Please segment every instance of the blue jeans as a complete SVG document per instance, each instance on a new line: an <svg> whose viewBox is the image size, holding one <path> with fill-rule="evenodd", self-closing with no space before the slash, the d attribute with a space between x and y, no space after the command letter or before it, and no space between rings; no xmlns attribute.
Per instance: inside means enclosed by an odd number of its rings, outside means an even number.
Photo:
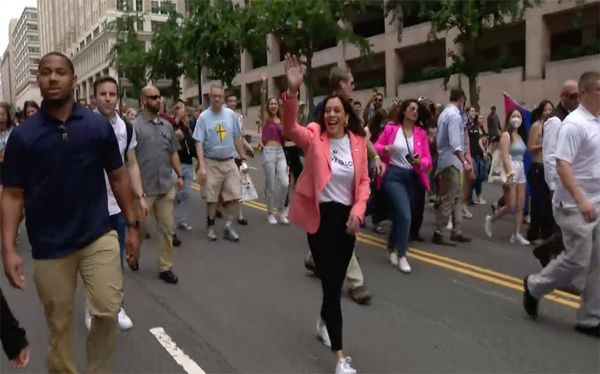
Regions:
<svg viewBox="0 0 600 374"><path fill-rule="evenodd" d="M110 217L113 228L118 234L118 239L120 250L121 268L124 269L125 252L126 230L127 232L126 223L124 217L122 213L117 213L119 214L111 215Z"/></svg>
<svg viewBox="0 0 600 374"><path fill-rule="evenodd" d="M482 156L474 156L473 159L475 177L470 197L472 198L472 192L475 191L476 195L480 196L482 192L482 185L484 181L488 179L488 170L487 166L488 162L484 160Z"/></svg>
<svg viewBox="0 0 600 374"><path fill-rule="evenodd" d="M419 182L415 171L390 165L383 182L383 189L387 194L391 207L392 225L389 236L388 243L388 252L397 251L399 256L405 256L408 248L408 242L411 223L411 219L412 205L415 198L415 189Z"/></svg>
<svg viewBox="0 0 600 374"><path fill-rule="evenodd" d="M193 165L189 164L181 164L181 169L183 174L184 184L182 190L177 192L175 200L176 204L175 213L175 225L188 224L189 207L190 193L190 187L192 182L193 176Z"/></svg>

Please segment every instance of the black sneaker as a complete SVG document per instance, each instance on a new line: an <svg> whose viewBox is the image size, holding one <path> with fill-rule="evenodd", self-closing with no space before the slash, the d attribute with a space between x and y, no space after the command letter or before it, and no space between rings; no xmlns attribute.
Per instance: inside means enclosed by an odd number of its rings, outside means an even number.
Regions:
<svg viewBox="0 0 600 374"><path fill-rule="evenodd" d="M159 273L159 278L161 279L167 283L171 284L175 284L178 283L178 277L171 271L173 270L168 270Z"/></svg>
<svg viewBox="0 0 600 374"><path fill-rule="evenodd" d="M174 247L179 247L182 243L180 239L178 238L176 234L174 234L173 237L172 242Z"/></svg>
<svg viewBox="0 0 600 374"><path fill-rule="evenodd" d="M536 319L538 314L538 306L539 300L533 297L530 292L528 288L528 276L523 279L524 286L523 301L523 306L528 315L533 319Z"/></svg>
<svg viewBox="0 0 600 374"><path fill-rule="evenodd" d="M600 325L592 326L585 326L577 324L575 327L576 331L586 335L597 337L600 337Z"/></svg>
<svg viewBox="0 0 600 374"><path fill-rule="evenodd" d="M465 236L462 234L456 234L452 233L450 239L451 241L463 243L467 243L471 242L472 239L469 237Z"/></svg>
<svg viewBox="0 0 600 374"><path fill-rule="evenodd" d="M446 241L440 233L434 232L432 240L433 243L435 244L447 246L452 246L452 247L456 246L456 244L452 242Z"/></svg>

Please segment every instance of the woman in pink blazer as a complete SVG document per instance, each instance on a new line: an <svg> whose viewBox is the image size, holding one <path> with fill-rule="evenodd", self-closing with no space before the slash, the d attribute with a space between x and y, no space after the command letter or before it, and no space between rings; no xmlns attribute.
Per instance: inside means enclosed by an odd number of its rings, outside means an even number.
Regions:
<svg viewBox="0 0 600 374"><path fill-rule="evenodd" d="M388 241L388 248L391 264L398 267L404 273L411 273L411 268L407 260L406 255L411 224L411 215L414 205L417 189L422 188L429 190L429 180L427 176L427 171L432 165L427 134L426 130L416 125L418 121L419 105L413 98L402 102L399 113L398 123L389 122L386 126L374 146L387 167L382 186L387 195L392 207L392 224Z"/></svg>
<svg viewBox="0 0 600 374"><path fill-rule="evenodd" d="M363 219L370 191L369 186L365 132L349 101L333 94L326 101L324 114L316 121L303 128L296 122L298 109L297 94L304 77L304 69L298 59L287 55L284 65L288 80L288 92L283 94L283 128L284 136L295 142L305 155L305 166L295 188L289 212L289 220L307 231L309 247L322 282L323 296L320 318L317 323L317 332L324 344L331 348L337 359L336 373L352 374L357 372L350 366L351 359L342 354L342 317L340 301L342 286L355 243L355 236Z"/></svg>

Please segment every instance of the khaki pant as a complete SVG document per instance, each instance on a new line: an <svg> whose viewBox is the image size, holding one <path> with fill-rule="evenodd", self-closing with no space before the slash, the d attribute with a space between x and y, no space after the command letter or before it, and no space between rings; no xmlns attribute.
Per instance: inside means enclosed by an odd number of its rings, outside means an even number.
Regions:
<svg viewBox="0 0 600 374"><path fill-rule="evenodd" d="M364 285L364 276L359 263L356 256L355 250L354 250L351 257L346 273L345 279L349 288L354 289ZM312 254L309 249L306 260L314 263L314 260Z"/></svg>
<svg viewBox="0 0 600 374"><path fill-rule="evenodd" d="M453 227L452 232L458 234L462 234L462 223L463 219L462 215L463 199L463 178L460 171L454 167L447 167L440 172L440 177L441 185L438 194L438 206L435 212L435 218L434 231L441 235L445 232L451 213L453 217Z"/></svg>
<svg viewBox="0 0 600 374"><path fill-rule="evenodd" d="M562 231L565 249L557 258L553 260L539 273L528 277L528 287L533 297L539 298L557 288L570 286L574 280L578 283L583 283L577 278L584 278L584 286L581 301L581 305L577 313L577 323L583 326L592 327L597 326L600 322L600 217L592 222L585 221L578 208L558 208L554 207L554 216ZM600 203L594 205L597 214L600 214Z"/></svg>
<svg viewBox="0 0 600 374"><path fill-rule="evenodd" d="M112 356L116 342L117 316L121 306L123 281L117 232L111 231L79 251L62 258L34 261L34 279L40 301L43 305L48 329L48 349L47 368L49 373L76 373L73 315L75 290L77 286L77 274L79 273L83 281L92 318L91 330L87 338L87 373L107 372L111 370Z"/></svg>
<svg viewBox="0 0 600 374"><path fill-rule="evenodd" d="M147 200L150 212L154 216L160 235L159 246L159 256L158 263L160 272L170 270L173 266L173 261L172 254L173 250L174 220L174 206L176 193L176 189L174 186L170 191L164 194L155 196L148 196Z"/></svg>

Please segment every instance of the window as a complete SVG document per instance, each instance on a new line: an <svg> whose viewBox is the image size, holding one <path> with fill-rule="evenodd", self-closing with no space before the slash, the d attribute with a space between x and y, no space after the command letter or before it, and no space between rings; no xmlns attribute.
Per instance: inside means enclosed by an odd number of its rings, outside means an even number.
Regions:
<svg viewBox="0 0 600 374"><path fill-rule="evenodd" d="M151 1L151 13L158 14L160 9L160 3L157 1Z"/></svg>
<svg viewBox="0 0 600 374"><path fill-rule="evenodd" d="M139 32L144 31L144 23L143 19L139 19L138 21L137 19L137 31Z"/></svg>
<svg viewBox="0 0 600 374"><path fill-rule="evenodd" d="M170 1L166 0L155 0L151 1L151 12L155 14L168 14L170 9L174 8L175 4Z"/></svg>
<svg viewBox="0 0 600 374"><path fill-rule="evenodd" d="M123 11L130 11L134 10L133 7L133 0L117 0L117 9Z"/></svg>
<svg viewBox="0 0 600 374"><path fill-rule="evenodd" d="M140 12L143 11L143 0L136 0L136 11Z"/></svg>

